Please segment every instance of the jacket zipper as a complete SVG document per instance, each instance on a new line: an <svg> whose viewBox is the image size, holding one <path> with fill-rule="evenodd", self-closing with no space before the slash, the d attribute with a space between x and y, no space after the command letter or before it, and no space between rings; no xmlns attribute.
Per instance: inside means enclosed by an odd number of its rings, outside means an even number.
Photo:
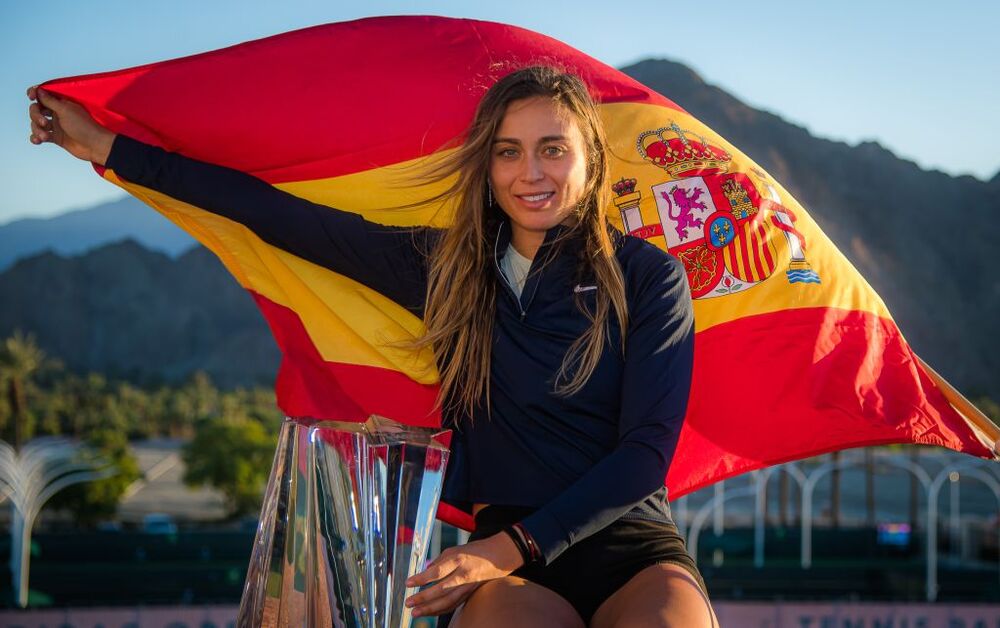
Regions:
<svg viewBox="0 0 1000 628"><path fill-rule="evenodd" d="M541 279L539 276L535 281L531 295L528 300L527 304L525 306L524 310L529 309L537 293L538 287ZM528 278L531 276L531 268L529 268ZM522 312L522 321L525 315ZM532 268L534 264L534 258L532 261ZM536 258L538 257L538 253L536 251Z"/></svg>
<svg viewBox="0 0 1000 628"><path fill-rule="evenodd" d="M494 250L494 260L497 271L503 279L503 281L507 288L509 296L515 300L520 313L520 320L523 321L526 314L525 310L521 305L520 300L505 274L503 272L498 261L498 248L502 227L502 225L497 234Z"/></svg>
<svg viewBox="0 0 1000 628"><path fill-rule="evenodd" d="M498 230L494 248L494 260L497 271L501 276L509 291L509 295L514 299L518 307L520 314L520 320L523 322L525 318L527 309L529 309L537 293L538 287L540 282L540 278L536 279L530 296L526 305L522 307L520 298L517 294L509 280L503 272L497 260L500 235L503 227ZM541 252L541 246L532 260L527 277L531 277L533 268L535 264L535 260Z"/></svg>

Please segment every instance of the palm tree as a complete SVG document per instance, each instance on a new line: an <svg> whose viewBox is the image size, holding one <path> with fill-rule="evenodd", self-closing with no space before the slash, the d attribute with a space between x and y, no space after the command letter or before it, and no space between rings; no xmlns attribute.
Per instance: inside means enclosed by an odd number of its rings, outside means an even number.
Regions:
<svg viewBox="0 0 1000 628"><path fill-rule="evenodd" d="M12 336L5 339L0 346L0 382L4 383L5 391L13 419L14 444L15 450L19 450L22 444L30 434L25 389L32 376L46 362L46 355L37 345L33 336L25 334L16 329Z"/></svg>

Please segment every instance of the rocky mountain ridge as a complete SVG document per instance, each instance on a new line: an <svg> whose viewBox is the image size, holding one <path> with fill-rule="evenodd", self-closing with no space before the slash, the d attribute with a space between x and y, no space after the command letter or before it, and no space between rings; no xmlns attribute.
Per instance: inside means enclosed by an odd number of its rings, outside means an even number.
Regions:
<svg viewBox="0 0 1000 628"><path fill-rule="evenodd" d="M272 384L280 355L267 327L251 298L207 249L197 247L175 259L147 249L131 239L103 246L78 257L64 257L49 251L18 262L0 276L0 294L6 295L0 308L0 336L19 328L34 334L43 350L75 371L96 371L140 382L179 381L197 370L205 370L222 387L260 383Z"/></svg>

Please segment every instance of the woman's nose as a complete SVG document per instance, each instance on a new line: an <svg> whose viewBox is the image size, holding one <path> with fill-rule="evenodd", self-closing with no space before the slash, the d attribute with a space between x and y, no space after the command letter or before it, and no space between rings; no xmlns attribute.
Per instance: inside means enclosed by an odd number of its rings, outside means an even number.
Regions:
<svg viewBox="0 0 1000 628"><path fill-rule="evenodd" d="M543 177L543 173L541 161L536 156L528 156L524 162L524 169L522 173L522 178L526 181L535 181L539 180Z"/></svg>

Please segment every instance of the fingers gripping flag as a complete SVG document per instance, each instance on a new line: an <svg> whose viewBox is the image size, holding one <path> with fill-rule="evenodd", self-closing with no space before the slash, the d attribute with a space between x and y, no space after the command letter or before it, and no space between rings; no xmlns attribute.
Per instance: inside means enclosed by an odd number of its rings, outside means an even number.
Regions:
<svg viewBox="0 0 1000 628"><path fill-rule="evenodd" d="M674 496L745 471L842 448L890 443L923 443L991 458L998 430L914 356L879 297L782 186L743 153L671 101L613 69L553 39L523 29L495 23L432 17L387 17L318 26L198 55L115 72L50 81L44 88L83 104L98 121L113 130L191 157L241 170L285 191L331 207L346 208L380 224L448 226L449 207L398 208L425 199L442 188L414 185L410 175L427 159L453 149L486 89L502 75L526 65L555 64L582 77L598 102L609 134L612 169L609 215L618 227L667 250L684 263L696 311L695 373L688 414L666 482ZM383 295L264 241L244 225L118 178L113 171L97 168L101 175L157 209L213 251L257 302L284 355L276 387L279 405L288 415L361 420L373 412L418 425L440 424L434 405L438 379L429 351L415 355L395 345L422 333L421 320Z"/></svg>

